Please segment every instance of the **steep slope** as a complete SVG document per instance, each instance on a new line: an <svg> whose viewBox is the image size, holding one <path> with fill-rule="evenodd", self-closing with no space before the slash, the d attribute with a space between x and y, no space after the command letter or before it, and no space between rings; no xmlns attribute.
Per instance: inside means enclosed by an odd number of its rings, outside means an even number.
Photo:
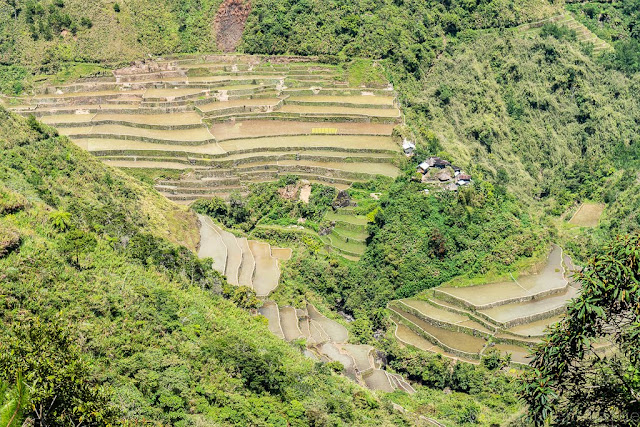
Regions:
<svg viewBox="0 0 640 427"><path fill-rule="evenodd" d="M192 217L180 219L184 212L153 193L152 189L128 181L125 176L101 164L37 122L20 119L1 109L0 166L0 309L1 335L9 332L13 324L37 316L45 321L57 318L69 326L98 381L111 389L112 401L126 420L171 425L307 425L312 424L409 425L402 415L394 415L379 405L371 394L305 359L299 352L270 334L265 324L217 294L225 279L211 269L211 260L199 261L193 252L169 242L161 234L153 217L174 212L171 221L190 229Z"/></svg>
<svg viewBox="0 0 640 427"><path fill-rule="evenodd" d="M33 120L18 119L0 106L0 143L3 147L0 157L0 178L9 186L24 190L29 199L45 202L52 208L71 213L74 224L101 232L123 241L131 237L134 231L144 231L195 250L199 243L199 233L195 214L168 201L145 185L131 180L122 172L103 166L94 160L92 156L68 142L67 138L56 138L57 132Z"/></svg>

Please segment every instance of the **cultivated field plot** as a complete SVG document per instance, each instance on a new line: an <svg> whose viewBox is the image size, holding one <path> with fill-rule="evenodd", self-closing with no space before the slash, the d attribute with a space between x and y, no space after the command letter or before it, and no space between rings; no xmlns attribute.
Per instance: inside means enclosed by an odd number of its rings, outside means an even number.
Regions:
<svg viewBox="0 0 640 427"><path fill-rule="evenodd" d="M198 215L201 225L201 240L199 254L201 258L213 257L213 265L214 269L227 276L229 283L235 285L246 286L253 289L258 297L267 297L279 284L280 273L279 262L286 258L285 253L290 259L291 249L279 248L273 248L267 243L237 237L213 222L209 217ZM272 256L272 251L279 256Z"/></svg>
<svg viewBox="0 0 640 427"><path fill-rule="evenodd" d="M292 96L286 99L288 102L309 103L341 104L362 104L386 106L392 107L394 104L394 97L368 96L342 96L320 95L312 95L310 96Z"/></svg>
<svg viewBox="0 0 640 427"><path fill-rule="evenodd" d="M511 281L459 288L447 287L438 288L438 292L444 293L475 309L489 308L496 305L500 302L504 304L520 300L525 301L542 296L546 293L551 293L564 290L568 287L568 283L564 276L564 268L562 262L562 251L558 246L554 246L542 271L538 274L522 276Z"/></svg>
<svg viewBox="0 0 640 427"><path fill-rule="evenodd" d="M279 112L315 116L315 115L338 116L354 116L377 117L381 117L392 118L399 117L399 111L395 109L371 108L357 108L333 106L318 106L296 105L285 105L282 108L278 110Z"/></svg>
<svg viewBox="0 0 640 427"><path fill-rule="evenodd" d="M569 221L571 224L583 227L597 227L605 207L605 204L585 202L579 208Z"/></svg>
<svg viewBox="0 0 640 427"><path fill-rule="evenodd" d="M309 135L317 133L313 130L326 128L329 126L336 129L336 134L341 135L380 135L391 136L393 129L395 125L391 124L375 123L361 123L343 122L326 124L326 122L308 122L273 120L247 120L245 121L239 121L215 123L211 126L210 131L216 138L219 141L230 139L252 138L269 136L302 135Z"/></svg>
<svg viewBox="0 0 640 427"><path fill-rule="evenodd" d="M351 150L355 151L360 150L371 152L371 150L387 152L393 152L397 147L391 138L374 136L348 136L340 135L336 136L322 135L311 135L307 136L291 136L271 137L236 140L229 140L220 142L220 146L228 152L240 151L244 150L258 152L262 150L267 151L282 148L311 149L332 149Z"/></svg>
<svg viewBox="0 0 640 427"><path fill-rule="evenodd" d="M373 347L366 345L344 344L348 339L348 333L345 327L339 323L322 315L312 304L303 309L298 309L291 307L279 307L275 302L267 300L259 310L260 314L266 317L271 331L278 336L289 341L304 337L306 344L305 356L317 361L339 361L345 368L344 374L362 385L372 389L390 392L400 388L410 393L416 392L403 378L380 369L375 360Z"/></svg>
<svg viewBox="0 0 640 427"><path fill-rule="evenodd" d="M199 198L218 196L226 197L234 191L247 192L251 183L277 180L280 176L293 173L309 181L346 189L353 183L365 181L379 175L395 177L399 171L395 165L402 154L400 142L392 136L394 127L402 121L392 88L386 81L377 82L370 87L350 87L343 66L312 63L299 58L234 55L214 55L163 59L144 67L115 70L112 77L37 88L36 95L17 98L6 104L13 110L24 115L33 114L71 138L78 145L116 166L124 167L208 170L206 177L212 180L196 188L180 179L158 185L157 189L167 197L181 203L188 203ZM363 236L338 231L330 237L346 256L357 257ZM200 179L206 175L187 175L186 180ZM233 186L227 182L230 175L237 179ZM160 71L146 72L151 68Z"/></svg>
<svg viewBox="0 0 640 427"><path fill-rule="evenodd" d="M281 99L273 98L260 98L250 99L239 99L227 101L220 101L202 105L201 104L198 108L206 113L214 111L232 108L238 108L262 106L272 107L279 103Z"/></svg>
<svg viewBox="0 0 640 427"><path fill-rule="evenodd" d="M525 365L529 363L530 348L541 341L548 327L561 320L569 300L577 296L580 291L576 284L569 284L566 277L567 256L562 254L562 250L554 244L546 263L537 274L524 276L512 281L460 288L442 287L428 291L416 298L393 301L389 304L392 318L397 325L396 338L403 344L427 351L439 353L449 357L477 363L490 348L494 348L504 354L510 353L513 365Z"/></svg>

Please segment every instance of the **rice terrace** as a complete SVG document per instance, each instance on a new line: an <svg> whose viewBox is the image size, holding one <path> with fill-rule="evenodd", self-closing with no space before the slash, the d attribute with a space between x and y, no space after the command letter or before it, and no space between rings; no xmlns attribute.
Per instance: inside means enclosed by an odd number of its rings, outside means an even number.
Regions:
<svg viewBox="0 0 640 427"><path fill-rule="evenodd" d="M71 138L75 143L113 166L128 168L160 168L186 171L180 179L159 181L156 188L171 200L186 203L207 196L226 197L234 191L246 192L250 183L274 180L285 174L295 174L312 182L320 182L342 186L380 174L391 177L397 176L396 160L401 148L391 137L394 126L401 120L394 93L388 82L382 81L367 87L351 87L343 69L336 66L315 63L308 58L229 55L212 55L197 57L158 58L137 63L131 67L112 71L114 76L43 88L36 96L13 99L12 110L25 115L32 114Z"/></svg>
<svg viewBox="0 0 640 427"><path fill-rule="evenodd" d="M640 400L640 0L595 1L499 0L398 1L342 0L7 0L0 2L0 427L83 426L452 426L515 427L637 425Z"/></svg>

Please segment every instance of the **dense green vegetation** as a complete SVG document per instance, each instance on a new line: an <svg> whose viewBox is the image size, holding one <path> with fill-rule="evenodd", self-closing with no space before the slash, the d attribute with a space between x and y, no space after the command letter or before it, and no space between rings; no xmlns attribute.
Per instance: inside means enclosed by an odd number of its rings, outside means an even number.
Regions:
<svg viewBox="0 0 640 427"><path fill-rule="evenodd" d="M367 217L367 249L358 263L327 253L317 235L333 227L327 216L337 193L333 188L313 184L310 204L281 197L277 190L297 184L295 176L253 187L250 196L198 202L193 207L244 233L296 247L293 259L285 265L282 285L273 297L279 302L300 305L309 300L324 308L343 311L356 318L349 326L353 342L373 343L385 353L392 369L423 385L413 398L396 392L391 398L408 408L454 424L505 423L519 411L512 380L496 371L504 362L488 358L481 367L453 365L437 357L398 347L382 337L389 328L386 303L444 283L485 280L523 269L538 259L550 242L557 242L583 262L616 234L640 230L640 143L637 130L640 119L640 5L637 0L571 3L565 6L594 32L614 45L615 52L599 54L579 43L575 32L555 23L526 31L516 25L559 13L561 4L544 0L432 1L256 0L239 49L247 53L320 55L320 61L345 62L351 85L375 85L383 71L393 83L407 119L395 134L417 140L417 155L403 164L402 177L356 185L348 192L358 205L353 212ZM22 345L15 318L34 323L64 318L62 327L87 388L70 393L98 403L108 419L113 405L126 420L172 424L332 425L401 424L407 420L389 410L387 404L332 373L331 367L304 360L297 350L271 336L262 322L239 308L255 308L258 302L248 289L234 289L191 252L198 243L195 217L158 196L149 186L157 177L175 177L176 171L129 171L143 182L135 183L122 173L102 166L35 119L21 120L0 108L0 320L6 327L1 342ZM23 93L42 80L58 83L81 77L106 75L108 67L147 55L214 51L213 18L221 0L86 2L78 0L6 0L0 3L0 91L8 96ZM615 337L622 351L614 359L595 364L614 381L602 383L585 368L579 344L603 327L603 314L619 316L631 293L611 295L609 272L592 265L585 284L593 292L571 306L571 317L555 331L550 344L541 349L525 395L534 421L541 423L558 407L567 413L567 423L582 422L586 409L617 418L638 408L626 391L637 390L638 376L631 329ZM415 164L431 154L446 158L473 175L474 185L458 192L423 192L426 186L415 179ZM14 406L24 398L18 372L33 382L35 365L16 370L11 359L0 368L0 397ZM601 224L592 231L568 226L565 215L586 199L607 204ZM560 390L585 403L605 388L609 394L592 405L568 405L569 399L553 397ZM587 377L594 387L577 390L571 386ZM566 360L581 362L577 371L563 371ZM536 379L542 373L551 380L540 390ZM42 387L27 398L42 403ZM624 267L628 278L637 273L636 264ZM611 414L612 402L623 402L625 407ZM606 258L625 259L622 248ZM585 318L597 329L583 330ZM40 357L26 348L25 359ZM105 395L91 392L106 384ZM372 192L383 193L379 201L369 197ZM560 347L567 358L556 357Z"/></svg>
<svg viewBox="0 0 640 427"><path fill-rule="evenodd" d="M162 231L168 225L153 220L153 215L172 218L174 230L194 229L188 214L154 195L153 191L106 167L37 121L21 119L2 110L0 165L1 197L0 229L18 235L18 245L7 248L0 258L0 320L2 324L0 381L15 385L18 373L29 388L33 404L52 398L51 390L64 383L69 398L59 403L68 410L77 404L94 415L101 413L90 408L116 409L118 419L176 425L323 425L407 424L402 415L392 414L387 405L326 367L304 358L298 351L269 333L264 322L223 297L230 294L223 277L212 270L211 260L200 260L190 251L167 240ZM56 411L47 425L69 425L69 412ZM62 329L49 330L36 325L53 323ZM43 352L40 345L48 340L59 344L44 345L52 352ZM105 389L95 396L94 385ZM77 410L72 417L80 417L84 412ZM235 299L252 302L244 296ZM94 420L88 425L103 425Z"/></svg>
<svg viewBox="0 0 640 427"><path fill-rule="evenodd" d="M613 43L615 48L615 53L603 59L609 65L630 72L640 72L640 2L636 0L624 0L615 2L596 2L590 1L574 3L567 6L586 26L600 37Z"/></svg>
<svg viewBox="0 0 640 427"><path fill-rule="evenodd" d="M639 344L640 306L640 263L640 234L618 237L602 254L595 256L577 276L583 290L580 296L570 304L566 318L550 330L549 339L537 347L532 364L532 369L526 373L522 394L529 407L529 418L538 426L550 421L557 425L599 425L612 423L618 425L636 425L640 406L638 391L640 387L640 359L637 349ZM604 339L612 346L602 351L594 348L593 344Z"/></svg>

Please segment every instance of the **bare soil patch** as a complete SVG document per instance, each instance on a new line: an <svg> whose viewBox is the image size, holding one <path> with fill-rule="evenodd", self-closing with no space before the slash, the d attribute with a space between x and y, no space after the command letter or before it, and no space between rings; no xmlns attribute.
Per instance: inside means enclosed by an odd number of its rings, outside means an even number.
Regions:
<svg viewBox="0 0 640 427"><path fill-rule="evenodd" d="M251 10L251 4L250 0L225 0L220 7L216 15L214 26L217 40L218 48L225 52L233 52L240 42L247 18Z"/></svg>

